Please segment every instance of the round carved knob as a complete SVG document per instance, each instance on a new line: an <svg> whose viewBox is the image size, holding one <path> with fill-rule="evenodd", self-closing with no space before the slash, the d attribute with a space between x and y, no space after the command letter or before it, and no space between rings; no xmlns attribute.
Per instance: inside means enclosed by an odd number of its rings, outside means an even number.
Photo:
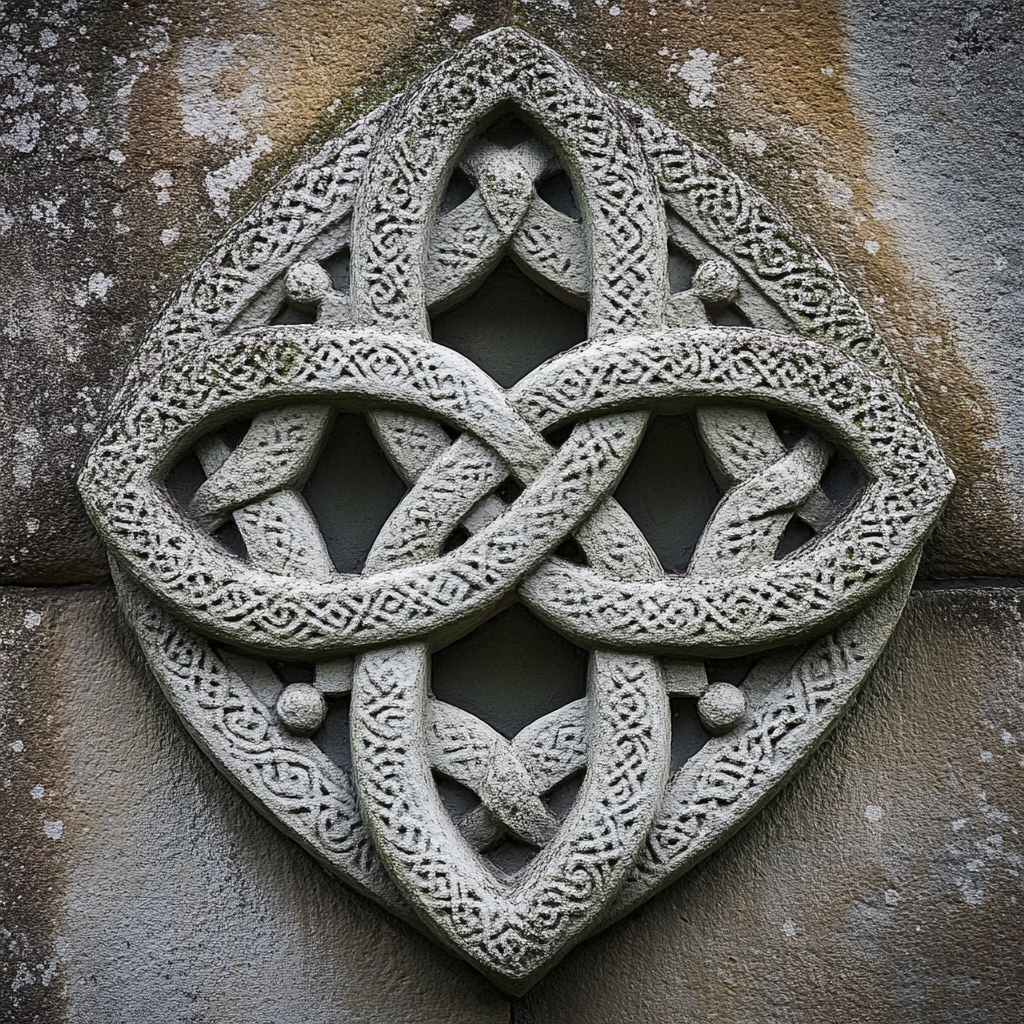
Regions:
<svg viewBox="0 0 1024 1024"><path fill-rule="evenodd" d="M285 275L285 287L289 298L299 306L313 306L319 304L331 290L331 280L329 275L319 264L308 262L299 262L291 266Z"/></svg>
<svg viewBox="0 0 1024 1024"><path fill-rule="evenodd" d="M732 684L720 682L712 684L699 700L697 706L698 714L704 727L714 735L722 735L728 732L742 720L746 711L746 699L742 690Z"/></svg>
<svg viewBox="0 0 1024 1024"><path fill-rule="evenodd" d="M719 259L710 259L700 264L693 277L692 286L698 297L706 303L713 306L725 305L737 299L739 289L739 277L736 271L729 263Z"/></svg>
<svg viewBox="0 0 1024 1024"><path fill-rule="evenodd" d="M326 702L321 692L314 687L304 683L295 683L286 687L279 697L276 706L277 714L282 724L292 733L305 736L312 735L323 725L327 709Z"/></svg>

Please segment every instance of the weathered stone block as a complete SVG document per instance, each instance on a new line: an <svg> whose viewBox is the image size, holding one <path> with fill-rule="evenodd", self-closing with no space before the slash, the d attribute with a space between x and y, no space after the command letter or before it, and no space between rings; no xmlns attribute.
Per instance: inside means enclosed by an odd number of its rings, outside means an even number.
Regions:
<svg viewBox="0 0 1024 1024"><path fill-rule="evenodd" d="M0 659L4 827L0 892L3 950L0 960L0 1021L176 1024L194 1020L353 1021L445 1024L507 1021L508 1001L471 969L343 885L254 812L206 761L126 642L109 586L70 590L8 588L0 592Z"/></svg>
<svg viewBox="0 0 1024 1024"><path fill-rule="evenodd" d="M1015 1024L1020 1014L1020 959L1024 941L1024 845L1021 792L1024 641L1024 595L1019 588L964 588L916 591L884 657L863 689L857 704L804 770L760 817L652 903L574 952L515 1007L515 1021L533 1024L658 1024L669 1021L733 1024L861 1022L865 1024Z"/></svg>
<svg viewBox="0 0 1024 1024"><path fill-rule="evenodd" d="M396 0L102 4L17 4L3 21L0 66L6 97L0 116L0 260L9 297L2 318L0 582L28 585L0 590L0 1020L53 1022L269 1020L599 1022L603 1021L1016 1023L1020 1016L1020 738L1024 600L1012 577L1024 575L1024 430L1021 417L1024 195L1019 188L1021 85L1017 56L1024 9L1012 2L821 0L708 0L704 4L479 0L414 7ZM533 992L511 1003L474 972L331 877L241 800L193 743L144 669L107 586L107 561L74 484L132 354L177 286L249 203L325 140L479 33L514 22L555 48L614 93L636 101L693 137L759 189L817 243L884 335L959 481L951 503L923 555L921 578L1004 577L1005 586L920 589L859 702L804 770L758 818L664 894L574 951ZM532 282L502 271L497 311L486 291L433 319L434 338L510 376L552 354L533 322L571 343L582 336L583 312L524 314ZM402 488L390 468L353 445L323 468L312 492L335 564L355 570ZM657 548L686 564L695 543L662 508L683 504L665 483L648 504L648 484L697 452L697 439L664 419L644 437L649 477L627 478L616 494ZM697 512L719 499L713 479L676 478ZM537 351L494 329L494 319L516 320ZM379 484L394 500L386 512L361 500ZM469 677L489 656L478 651L460 670Z"/></svg>
<svg viewBox="0 0 1024 1024"><path fill-rule="evenodd" d="M994 576L1024 572L1024 468L1019 413L1022 217L1015 125L1023 98L1013 50L1024 20L1018 5L902 2L881 10L866 1L759 4L718 0L703 7L531 4L516 12L488 0L412 13L394 0L355 5L285 4L270 8L223 0L199 10L188 4L107 9L99 3L23 9L9 20L4 68L10 94L0 131L7 172L0 225L9 303L5 331L5 404L0 469L6 496L0 524L0 579L21 583L85 582L105 578L107 566L72 486L93 431L121 377L125 361L184 272L210 247L225 223L330 125L350 119L471 34L516 21L590 71L697 137L764 191L817 240L866 305L908 371L961 486L925 557L924 572L934 576Z"/></svg>
<svg viewBox="0 0 1024 1024"><path fill-rule="evenodd" d="M1024 940L1020 787L1024 597L1012 587L916 591L893 641L854 708L801 774L751 825L653 902L581 947L514 1007L514 1020L550 1024L687 1021L759 1024L767 1019L814 1024L849 1019L868 1024L1015 1024L1019 1007L1019 951ZM1 1020L83 1023L140 1020L159 1024L193 1020L506 1021L509 1003L475 973L338 882L248 807L202 756L137 661L106 586L68 591L7 588L2 595L4 814L5 823Z"/></svg>

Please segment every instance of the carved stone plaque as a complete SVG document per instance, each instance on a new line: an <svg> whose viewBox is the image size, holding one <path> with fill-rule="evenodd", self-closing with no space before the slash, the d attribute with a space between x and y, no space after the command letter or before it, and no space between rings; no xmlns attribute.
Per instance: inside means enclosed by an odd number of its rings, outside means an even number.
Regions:
<svg viewBox="0 0 1024 1024"><path fill-rule="evenodd" d="M426 78L324 145L245 215L183 285L141 348L80 480L84 499L107 544L123 607L158 681L199 744L252 804L345 881L426 932L512 993L522 993L583 937L607 926L698 862L752 816L818 744L878 657L904 605L923 542L948 496L953 478L892 360L859 305L812 246L755 192L684 136L602 90L557 54L516 29L477 38ZM585 695L508 736L431 691L431 657L515 602L590 655ZM470 297L506 259L558 300L587 312L587 336L504 388L470 359L432 339L430 318ZM614 493L655 415L692 416L707 467L722 491L684 572L668 574ZM362 414L407 490L371 546L362 573L339 573L302 489L339 414ZM673 768L671 701L695 701L704 743ZM329 705L345 700L350 717L347 757L332 756L316 741ZM533 851L517 871L502 869L487 853L509 836ZM439 778L468 789L476 804L458 814L441 800ZM186 495L169 483L184 459L198 460L203 478ZM562 812L547 797L570 778L583 779ZM743 678L720 679L722 660L745 664ZM571 202L550 199L556 178Z"/></svg>

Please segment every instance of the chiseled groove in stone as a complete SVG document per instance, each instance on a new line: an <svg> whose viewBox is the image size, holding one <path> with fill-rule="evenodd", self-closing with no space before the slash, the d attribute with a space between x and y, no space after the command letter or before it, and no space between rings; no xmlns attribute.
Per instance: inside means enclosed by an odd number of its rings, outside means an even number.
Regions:
<svg viewBox="0 0 1024 1024"><path fill-rule="evenodd" d="M752 573L749 591L777 594L779 619L765 623L742 642L708 603L714 582L678 576L644 585L657 603L693 600L704 617L688 626L692 612L636 639L608 621L590 633L581 614L603 616L609 588L585 568L548 562L522 590L531 601L557 577L559 613L541 601L537 606L571 636L632 646L636 641L687 655L722 648L765 647L794 627L826 624L879 589L948 496L949 479L933 441L888 383L839 353L812 341L750 330L719 328L681 336L671 331L588 347L539 367L511 397L534 410L531 418L547 425L642 402L705 398L782 404L839 437L874 477L856 508L809 551ZM294 651L300 642L325 655L422 632L426 620L443 629L461 614L450 603L454 597L470 608L487 606L499 578L517 582L547 554L541 538L554 536L556 510L575 526L617 481L639 438L634 419L606 419L618 437L606 436L602 418L578 427L534 485L502 518L433 565L460 566L467 589L457 598L445 582L435 598L418 581L434 578L428 570L389 570L379 579L339 576L334 583L300 584L272 600L277 584L254 568L246 570L159 499L143 456L147 445L160 444L163 422L152 417L164 382L143 395L127 471L99 445L89 464L94 473L134 480L133 499L108 511L108 537L129 569L215 635L256 649ZM548 448L469 362L454 353L423 351L426 373L417 373L414 342L363 343L366 351L331 332L310 329L323 367L310 384L305 353L291 342L299 328L278 329L264 336L269 344L250 394L270 388L283 398L371 394L375 400L424 401L433 413L474 429L527 484L542 465ZM209 372L230 381L227 395L219 400L200 390L193 404L184 396L175 403L176 431L163 431L169 445L229 403L245 402L248 394L238 373L262 339L238 335L225 360L208 355ZM367 620L363 594L386 589L396 596L408 592L418 621L408 626L400 615L382 626L378 608ZM248 590L262 594L249 618L237 603ZM170 550L147 543L151 531L178 537ZM588 478L559 476L559 466L573 467L579 458ZM227 592L209 588L217 575L232 582ZM154 470L167 457L155 452L148 461ZM194 582L192 562L203 565L203 578ZM230 629L217 621L232 605ZM832 583L821 583L821 573L831 567ZM523 532L510 531L515 522L531 525ZM82 478L88 499L96 486ZM281 611L263 612L267 599ZM269 367L284 366L276 380ZM217 610L206 605L217 594ZM402 366L390 356L401 351Z"/></svg>
<svg viewBox="0 0 1024 1024"><path fill-rule="evenodd" d="M313 658L390 642L356 659L352 751L373 842L339 847L331 830L361 822L346 774L318 753L297 761L295 737L265 734L268 712L208 646L118 573L118 585L160 681L206 750L259 807L342 875L404 914L378 856L432 931L509 991L521 992L571 945L693 865L761 804L824 734L882 648L902 605L921 543L947 496L951 480L933 441L900 396L898 373L856 302L813 248L734 175L646 113L611 100L548 49L513 29L477 39L423 82L329 144L261 203L189 279L134 366L119 400L120 413L95 448L81 486L102 531L138 582L202 631L253 649ZM572 812L528 869L511 880L484 869L440 804L423 735L437 710L427 679L429 647L467 628L515 589L539 616L595 648L583 733L570 706L501 745L478 786L499 814L460 825L477 841L497 827L540 838L543 818L520 815L513 803L585 756L588 770ZM248 444L286 433L291 402L365 408L385 452L412 489L374 545L375 574L308 581L309 562L285 510L309 453L285 443L263 480L245 481L246 449L198 503L207 525L230 511L270 573L232 559L165 501L160 474L192 444L236 416L256 413L261 425ZM504 248L556 294L571 280L581 302L580 238L588 258L590 341L541 367L505 394L475 367L427 341L427 308L473 287ZM634 452L650 409L669 411L695 403L712 464L734 486L702 541L701 561L720 571L716 550L736 558L733 575L667 577L610 492ZM765 657L747 681L748 714L732 735L708 743L676 776L664 801L668 730L667 696L652 650L685 655L772 647L835 626L795 661ZM805 336L711 328L696 296L668 297L664 205L731 259ZM345 233L352 208L352 300L325 302L314 328L260 329L218 340L218 333L244 323L298 258L322 259ZM576 186L585 226L564 226L531 198L540 151L527 147L510 163L472 137L490 110L511 100L545 131ZM831 510L818 485L831 443L853 452L873 477L856 507L793 555L774 562L772 540L793 512L826 524ZM430 293L430 279L444 266L428 227L454 157L459 151L478 180L479 200L446 226L479 236L475 260L454 261L451 280ZM796 411L818 433L787 454L759 407L731 414L731 402ZM543 743L555 727L568 729L566 755L544 774ZM587 569L550 556L572 531L588 557ZM510 508L489 493L507 474L527 485ZM461 521L471 536L458 550L438 558L439 547ZM298 802L331 820L322 836L306 816L286 825ZM556 453L540 433L567 421L577 425ZM435 419L464 431L454 445ZM567 247L569 268L559 271L558 248ZM286 503L261 520L262 506Z"/></svg>
<svg viewBox="0 0 1024 1024"><path fill-rule="evenodd" d="M594 757L571 813L551 841L511 886L472 857L442 852L458 848L458 828L446 817L420 751L403 748L401 734L421 732L429 684L426 648L416 645L403 650L409 682L399 692L394 686L393 654L371 652L358 658L353 700L353 744L363 748L353 757L367 813L383 856L411 899L486 972L497 972L505 986L527 984L595 913L605 898L616 890L633 861L666 782L669 744L667 698L652 659L596 651L591 660L591 737L594 751L614 742L619 760ZM591 228L593 279L608 275L609 291L591 295L591 327L616 306L614 330L633 323L658 323L665 285L664 266L652 260L642 238L647 223L640 216L629 241L630 230L618 231L619 251L614 254L600 224ZM618 176L647 170L642 161L622 171L608 167L606 146L594 165L581 158L577 166L582 203L623 227L630 221L611 196ZM628 459L638 443L647 417L635 415L580 425L551 460L552 466L593 431L592 457L618 459L626 449L613 439L617 430L630 436ZM517 82L518 99L557 139L566 122L593 104L594 96L577 93L575 79L557 81L558 117L538 111L530 91ZM367 270L369 297L355 291L355 301L374 304L377 315L395 315L395 299L417 294L418 282L390 274L382 281L373 279L373 267ZM448 112L437 100L447 82L429 82L410 107L410 121L433 126ZM459 76L457 98L468 106L474 85L481 88L480 109L493 108L504 96L488 91L487 75ZM499 50L487 53L492 78L511 74L520 80L523 69ZM433 199L426 185L419 197L401 196L400 210L422 210ZM542 52L539 86L552 89L545 63L562 64L552 53ZM649 185L640 192L643 213L661 212ZM513 518L514 509L498 517L458 550ZM519 33L505 33L501 41L513 52L525 41ZM499 447L495 451L520 480L522 473ZM392 191L413 177L403 172L387 183ZM647 238L654 241L664 223L655 216ZM453 106L465 125L472 124L470 111ZM627 813L623 820L608 806L611 799ZM409 842L408 821L423 822ZM414 248L417 225L401 251ZM459 887L455 907L447 893L451 886ZM395 808L401 808L402 828L394 827ZM529 486L515 506L531 499ZM394 732L397 713L406 729ZM500 786L488 803L500 802ZM609 772L617 778L612 798ZM641 265L631 268L627 253ZM617 483L624 461L613 475Z"/></svg>

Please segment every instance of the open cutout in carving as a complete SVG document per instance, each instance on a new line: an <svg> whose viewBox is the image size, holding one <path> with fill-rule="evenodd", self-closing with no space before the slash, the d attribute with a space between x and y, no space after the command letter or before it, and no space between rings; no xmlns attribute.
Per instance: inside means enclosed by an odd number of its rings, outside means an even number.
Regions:
<svg viewBox="0 0 1024 1024"><path fill-rule="evenodd" d="M548 809L559 822L563 821L575 802L585 777L585 769L581 769L568 777L542 796L544 802Z"/></svg>
<svg viewBox="0 0 1024 1024"><path fill-rule="evenodd" d="M692 284L693 278L698 266L697 260L687 251L669 241L668 246L668 269L669 289L672 294L680 293L689 290Z"/></svg>
<svg viewBox="0 0 1024 1024"><path fill-rule="evenodd" d="M213 532L212 536L222 547L243 561L247 561L249 557L247 548L239 530L233 519L229 520Z"/></svg>
<svg viewBox="0 0 1024 1024"><path fill-rule="evenodd" d="M406 488L381 450L362 413L338 413L319 459L302 492L317 521L334 566L339 572L356 573L362 571L368 552L381 528L406 492Z"/></svg>
<svg viewBox="0 0 1024 1024"><path fill-rule="evenodd" d="M165 478L164 483L170 497L179 508L187 509L199 488L207 478L194 451L189 451L175 463Z"/></svg>
<svg viewBox="0 0 1024 1024"><path fill-rule="evenodd" d="M311 324L316 321L316 310L305 309L298 307L289 300L285 300L268 322L272 326Z"/></svg>
<svg viewBox="0 0 1024 1024"><path fill-rule="evenodd" d="M336 764L343 769L350 770L352 766L350 735L350 706L351 700L348 694L327 698L327 712L323 725L311 737L312 741Z"/></svg>
<svg viewBox="0 0 1024 1024"><path fill-rule="evenodd" d="M485 851L485 860L494 868L504 875L513 876L527 867L539 852L539 848L517 839L506 836L493 847Z"/></svg>
<svg viewBox="0 0 1024 1024"><path fill-rule="evenodd" d="M797 551L816 536L815 531L798 516L794 515L787 525L780 540L774 556L777 561Z"/></svg>
<svg viewBox="0 0 1024 1024"><path fill-rule="evenodd" d="M587 333L586 315L550 295L526 276L510 258L505 258L480 287L463 303L433 318L431 327L433 340L470 358L502 386L507 388L549 358L585 340Z"/></svg>
<svg viewBox="0 0 1024 1024"><path fill-rule="evenodd" d="M320 264L330 277L332 288L339 293L348 294L350 290L350 267L351 259L350 248L346 245L331 256L321 261Z"/></svg>
<svg viewBox="0 0 1024 1024"><path fill-rule="evenodd" d="M452 172L441 199L439 213L443 215L452 211L457 208L473 195L477 188L472 181L460 168L456 167Z"/></svg>
<svg viewBox="0 0 1024 1024"><path fill-rule="evenodd" d="M558 212L577 222L582 222L582 215L575 191L568 175L564 170L559 170L554 174L539 182L536 186L537 195L546 203Z"/></svg>
<svg viewBox="0 0 1024 1024"><path fill-rule="evenodd" d="M442 803L449 814L456 822L465 815L480 805L481 801L478 795L469 788L456 781L440 771L434 770L433 774Z"/></svg>
<svg viewBox="0 0 1024 1024"><path fill-rule="evenodd" d="M675 698L670 701L672 738L671 746L670 769L676 771L701 750L712 737L702 724L696 710L696 700L688 698Z"/></svg>
<svg viewBox="0 0 1024 1024"><path fill-rule="evenodd" d="M434 654L431 680L435 697L470 712L510 739L533 721L586 695L587 653L540 622L522 604L515 604L483 624L466 636Z"/></svg>
<svg viewBox="0 0 1024 1024"><path fill-rule="evenodd" d="M614 495L642 532L654 550L666 572L681 573L686 571L697 542L723 494L708 469L690 414L653 417L641 444Z"/></svg>
<svg viewBox="0 0 1024 1024"><path fill-rule="evenodd" d="M733 303L723 308L709 310L709 319L715 326L728 326L749 327L753 326L752 321L737 304Z"/></svg>

